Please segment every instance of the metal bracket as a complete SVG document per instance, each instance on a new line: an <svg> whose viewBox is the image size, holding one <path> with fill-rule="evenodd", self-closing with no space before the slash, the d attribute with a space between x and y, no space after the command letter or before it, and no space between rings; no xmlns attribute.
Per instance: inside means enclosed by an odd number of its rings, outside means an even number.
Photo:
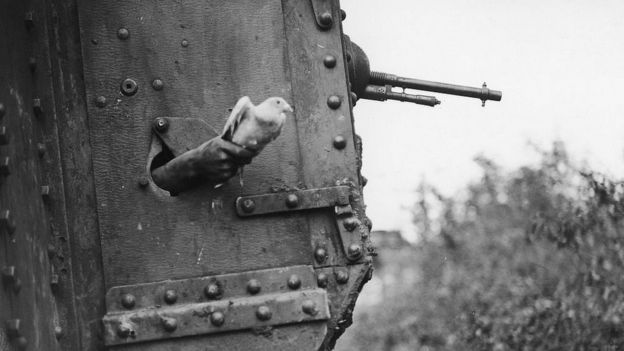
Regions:
<svg viewBox="0 0 624 351"><path fill-rule="evenodd" d="M315 15L315 19L318 26L323 30L330 30L336 20L333 15L332 6L333 0L310 0Z"/></svg>
<svg viewBox="0 0 624 351"><path fill-rule="evenodd" d="M317 288L316 276L311 266L295 266L290 267L198 278L116 287L108 291L106 298L108 313L103 318L105 342L108 346L197 335L210 334L269 326L325 320L330 318L328 298L325 290Z"/></svg>
<svg viewBox="0 0 624 351"><path fill-rule="evenodd" d="M355 215L350 204L350 186L337 186L333 187L293 191L289 192L237 197L236 202L237 214L242 217L246 217L265 214L333 207L335 212L338 230L343 246L343 250L348 260L352 262L360 260L363 256L363 251L360 232L361 224Z"/></svg>

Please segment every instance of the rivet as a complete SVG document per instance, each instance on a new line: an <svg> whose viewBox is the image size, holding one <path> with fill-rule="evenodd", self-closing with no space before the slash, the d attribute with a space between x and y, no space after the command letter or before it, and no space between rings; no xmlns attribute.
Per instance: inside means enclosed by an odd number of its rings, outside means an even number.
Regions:
<svg viewBox="0 0 624 351"><path fill-rule="evenodd" d="M33 106L33 110L35 114L36 117L38 117L42 115L43 114L43 110L42 106L41 99L37 98L34 98L32 102Z"/></svg>
<svg viewBox="0 0 624 351"><path fill-rule="evenodd" d="M328 284L329 279L327 274L322 272L317 274L317 285L322 288L326 288Z"/></svg>
<svg viewBox="0 0 624 351"><path fill-rule="evenodd" d="M119 324L117 328L117 335L121 338L127 338L131 335L133 331L133 330L129 323L123 322Z"/></svg>
<svg viewBox="0 0 624 351"><path fill-rule="evenodd" d="M62 338L63 334L63 330L60 326L56 326L54 329L54 333L57 340L60 340Z"/></svg>
<svg viewBox="0 0 624 351"><path fill-rule="evenodd" d="M2 175L6 176L10 174L10 158L9 156L5 156L5 157L0 158L0 175Z"/></svg>
<svg viewBox="0 0 624 351"><path fill-rule="evenodd" d="M31 11L25 13L25 19L24 19L27 30L31 30L34 26L33 12Z"/></svg>
<svg viewBox="0 0 624 351"><path fill-rule="evenodd" d="M24 336L21 336L17 338L16 343L18 350L26 350L28 345L28 341L27 340Z"/></svg>
<svg viewBox="0 0 624 351"><path fill-rule="evenodd" d="M256 294L260 292L261 288L260 282L256 279L250 279L247 284L247 290L251 295Z"/></svg>
<svg viewBox="0 0 624 351"><path fill-rule="evenodd" d="M165 317L161 317L162 324L164 329L168 332L172 332L176 330L177 328L177 320L174 318Z"/></svg>
<svg viewBox="0 0 624 351"><path fill-rule="evenodd" d="M54 273L53 272L50 276L50 286L53 292L55 292L58 290L59 284L60 279L58 274Z"/></svg>
<svg viewBox="0 0 624 351"><path fill-rule="evenodd" d="M317 314L319 312L318 311L316 307L316 303L314 301L310 300L305 300L302 305L302 311L305 313L313 316Z"/></svg>
<svg viewBox="0 0 624 351"><path fill-rule="evenodd" d="M296 275L294 274L290 276L287 282L288 287L293 290L299 289L301 285L301 279Z"/></svg>
<svg viewBox="0 0 624 351"><path fill-rule="evenodd" d="M326 55L323 60L325 67L329 68L333 68L336 66L337 60L335 56L331 55Z"/></svg>
<svg viewBox="0 0 624 351"><path fill-rule="evenodd" d="M339 135L333 138L333 145L336 149L340 150L345 148L346 146L346 140L343 136Z"/></svg>
<svg viewBox="0 0 624 351"><path fill-rule="evenodd" d="M329 12L325 12L321 14L320 14L318 18L320 24L323 29L327 29L331 28L333 24L333 20L332 16Z"/></svg>
<svg viewBox="0 0 624 351"><path fill-rule="evenodd" d="M263 321L267 321L271 319L272 315L272 313L269 307L265 305L262 305L257 308L256 312L256 316L259 320Z"/></svg>
<svg viewBox="0 0 624 351"><path fill-rule="evenodd" d="M242 211L246 213L250 213L254 212L255 208L255 203L253 200L249 199L244 199L241 205L241 207Z"/></svg>
<svg viewBox="0 0 624 351"><path fill-rule="evenodd" d="M367 185L368 181L367 177L366 177L362 175L361 178L361 180L362 178L361 183L363 187Z"/></svg>
<svg viewBox="0 0 624 351"><path fill-rule="evenodd" d="M6 112L6 108L4 104L0 102L0 118L4 117L4 116Z"/></svg>
<svg viewBox="0 0 624 351"><path fill-rule="evenodd" d="M171 290L166 290L164 294L164 301L168 304L173 304L177 301L178 297L178 296L175 290L173 290L169 289Z"/></svg>
<svg viewBox="0 0 624 351"><path fill-rule="evenodd" d="M363 221L366 226L370 232L372 230L372 226L373 226L371 219L368 217L364 217Z"/></svg>
<svg viewBox="0 0 624 351"><path fill-rule="evenodd" d="M163 133L167 131L169 126L169 123L167 119L165 118L159 117L158 119L157 117L154 123L155 128L158 132Z"/></svg>
<svg viewBox="0 0 624 351"><path fill-rule="evenodd" d="M352 61L351 60L351 55L348 51L346 54L347 63L348 62Z"/></svg>
<svg viewBox="0 0 624 351"><path fill-rule="evenodd" d="M121 298L121 303L123 307L127 309L131 309L135 306L136 300L133 294L124 294Z"/></svg>
<svg viewBox="0 0 624 351"><path fill-rule="evenodd" d="M344 21L345 20L347 15L346 16L346 12L342 9L340 9L341 17L341 21Z"/></svg>
<svg viewBox="0 0 624 351"><path fill-rule="evenodd" d="M13 290L15 294L18 294L21 289L22 285L22 283L20 279L18 278L16 278L15 282L13 284Z"/></svg>
<svg viewBox="0 0 624 351"><path fill-rule="evenodd" d="M95 105L100 108L102 108L106 106L107 101L106 97L102 96L97 96L95 100Z"/></svg>
<svg viewBox="0 0 624 351"><path fill-rule="evenodd" d="M0 126L0 145L7 145L9 142L8 133L7 135L7 130L6 126Z"/></svg>
<svg viewBox="0 0 624 351"><path fill-rule="evenodd" d="M16 270L15 266L7 266L2 269L2 279L5 284L11 284L15 282L16 278Z"/></svg>
<svg viewBox="0 0 624 351"><path fill-rule="evenodd" d="M49 200L50 196L50 186L46 185L42 186L41 187L41 195L43 200L45 201Z"/></svg>
<svg viewBox="0 0 624 351"><path fill-rule="evenodd" d="M96 39L92 39L90 40L93 45L98 45L98 40Z"/></svg>
<svg viewBox="0 0 624 351"><path fill-rule="evenodd" d="M154 79L152 82L152 86L154 90L159 91L160 91L163 89L164 85L163 81L160 79Z"/></svg>
<svg viewBox="0 0 624 351"><path fill-rule="evenodd" d="M0 224L9 234L13 234L14 233L16 229L16 225L12 217L10 210L4 210L0 212Z"/></svg>
<svg viewBox="0 0 624 351"><path fill-rule="evenodd" d="M138 181L138 183L139 187L144 188L148 186L149 184L149 179L144 175L141 176L139 176Z"/></svg>
<svg viewBox="0 0 624 351"><path fill-rule="evenodd" d="M218 327L224 324L225 320L225 317L223 313L218 311L216 311L210 314L210 320L213 325Z"/></svg>
<svg viewBox="0 0 624 351"><path fill-rule="evenodd" d="M347 283L349 279L349 275L347 271L345 270L339 270L335 272L336 281L340 284L344 284Z"/></svg>
<svg viewBox="0 0 624 351"><path fill-rule="evenodd" d="M138 85L135 80L134 80L130 78L127 78L122 81L120 88L123 95L130 96L135 95L138 89Z"/></svg>
<svg viewBox="0 0 624 351"><path fill-rule="evenodd" d="M205 287L204 292L207 298L212 299L218 299L220 298L222 294L221 287L220 287L218 282L211 282Z"/></svg>
<svg viewBox="0 0 624 351"><path fill-rule="evenodd" d="M352 244L348 247L347 252L347 254L349 259L354 260L359 259L362 255L362 250L361 245L356 244Z"/></svg>
<svg viewBox="0 0 624 351"><path fill-rule="evenodd" d="M38 143L37 146L37 150L39 157L43 157L45 153L46 149L45 144L41 143Z"/></svg>
<svg viewBox="0 0 624 351"><path fill-rule="evenodd" d="M54 258L56 255L56 250L55 246L51 243L49 243L47 247L47 252L49 260L50 259Z"/></svg>
<svg viewBox="0 0 624 351"><path fill-rule="evenodd" d="M286 198L285 203L288 208L296 208L299 204L299 199L297 195L295 194L288 194Z"/></svg>
<svg viewBox="0 0 624 351"><path fill-rule="evenodd" d="M359 223L359 221L357 218L353 217L349 217L343 221L343 227L350 232L351 232L356 229Z"/></svg>
<svg viewBox="0 0 624 351"><path fill-rule="evenodd" d="M36 70L37 66L37 62L35 57L30 57L28 63L29 68L32 73L34 73Z"/></svg>
<svg viewBox="0 0 624 351"><path fill-rule="evenodd" d="M21 324L21 320L19 319L10 319L5 322L6 332L8 337L12 339L13 338L18 337L20 334Z"/></svg>
<svg viewBox="0 0 624 351"><path fill-rule="evenodd" d="M188 47L189 43L188 40L184 39L181 42L181 46L184 47Z"/></svg>
<svg viewBox="0 0 624 351"><path fill-rule="evenodd" d="M331 95L333 96L329 96L327 100L327 105L332 109L337 109L339 108L341 104L341 98L335 95Z"/></svg>
<svg viewBox="0 0 624 351"><path fill-rule="evenodd" d="M129 35L129 33L128 29L124 28L119 28L117 32L117 36L120 40L124 40L128 39Z"/></svg>
<svg viewBox="0 0 624 351"><path fill-rule="evenodd" d="M327 250L323 247L318 247L315 249L314 256L315 258L318 263L320 264L325 262L328 256Z"/></svg>

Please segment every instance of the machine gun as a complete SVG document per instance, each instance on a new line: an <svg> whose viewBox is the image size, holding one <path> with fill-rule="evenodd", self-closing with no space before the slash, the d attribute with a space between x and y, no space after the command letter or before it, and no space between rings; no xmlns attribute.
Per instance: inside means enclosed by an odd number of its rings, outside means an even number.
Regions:
<svg viewBox="0 0 624 351"><path fill-rule="evenodd" d="M484 107L486 100L500 101L503 92L489 89L485 82L480 88L402 77L386 73L371 71L369 61L366 55L360 47L351 41L349 37L345 35L346 55L353 102L360 98L379 101L392 100L404 101L433 107L441 102L434 96L407 94L404 89L412 89L454 95L480 99ZM402 92L393 91L392 88L403 88Z"/></svg>

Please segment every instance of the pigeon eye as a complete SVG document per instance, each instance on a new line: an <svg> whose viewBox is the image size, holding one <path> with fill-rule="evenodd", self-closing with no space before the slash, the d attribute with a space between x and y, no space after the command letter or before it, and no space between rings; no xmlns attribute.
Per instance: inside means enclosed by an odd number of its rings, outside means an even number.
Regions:
<svg viewBox="0 0 624 351"><path fill-rule="evenodd" d="M280 104L280 101L278 99L277 104Z"/></svg>

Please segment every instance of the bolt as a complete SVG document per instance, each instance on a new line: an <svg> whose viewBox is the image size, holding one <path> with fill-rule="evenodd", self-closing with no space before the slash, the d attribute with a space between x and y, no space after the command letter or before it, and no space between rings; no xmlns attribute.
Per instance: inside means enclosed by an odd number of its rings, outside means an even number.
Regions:
<svg viewBox="0 0 624 351"><path fill-rule="evenodd" d="M341 17L341 21L344 21L345 20L347 15L346 16L346 12L342 9L340 9Z"/></svg>
<svg viewBox="0 0 624 351"><path fill-rule="evenodd" d="M325 12L321 14L320 14L318 18L320 24L323 29L327 29L331 28L333 24L333 20L332 16L329 12Z"/></svg>
<svg viewBox="0 0 624 351"><path fill-rule="evenodd" d="M1 158L0 159L0 175L8 176L10 173L10 166L9 168L10 161L10 157L6 156Z"/></svg>
<svg viewBox="0 0 624 351"><path fill-rule="evenodd" d="M334 110L339 108L341 104L341 98L335 95L332 95L328 97L327 101L327 105L332 109L334 109Z"/></svg>
<svg viewBox="0 0 624 351"><path fill-rule="evenodd" d="M117 335L122 338L127 338L131 335L133 334L133 330L130 324L126 322L122 322L118 325L117 330Z"/></svg>
<svg viewBox="0 0 624 351"><path fill-rule="evenodd" d="M161 321L165 330L168 332L172 332L176 330L177 328L177 320L174 318L165 317L161 317Z"/></svg>
<svg viewBox="0 0 624 351"><path fill-rule="evenodd" d="M7 266L2 269L2 279L5 284L11 284L15 282L16 278L16 270L15 266Z"/></svg>
<svg viewBox="0 0 624 351"><path fill-rule="evenodd" d="M293 290L297 290L301 286L301 282L300 278L296 275L294 275L294 274L290 276L287 282L288 287Z"/></svg>
<svg viewBox="0 0 624 351"><path fill-rule="evenodd" d="M160 79L154 79L152 82L152 86L154 90L159 91L160 91L163 89L164 85L163 81Z"/></svg>
<svg viewBox="0 0 624 351"><path fill-rule="evenodd" d="M54 333L57 340L60 340L62 338L63 334L63 330L60 326L56 326L54 329Z"/></svg>
<svg viewBox="0 0 624 351"><path fill-rule="evenodd" d="M351 232L356 229L359 224L359 220L357 218L353 217L349 217L343 221L343 227L350 232Z"/></svg>
<svg viewBox="0 0 624 351"><path fill-rule="evenodd" d="M124 294L121 298L121 303L123 307L127 309L131 309L135 306L136 300L133 294Z"/></svg>
<svg viewBox="0 0 624 351"><path fill-rule="evenodd" d="M362 255L362 250L361 245L356 244L352 244L348 247L347 251L347 255L350 260L355 260L359 259Z"/></svg>
<svg viewBox="0 0 624 351"><path fill-rule="evenodd" d="M263 321L267 321L271 319L272 315L272 313L269 307L265 305L259 306L256 312L256 316L259 320Z"/></svg>
<svg viewBox="0 0 624 351"><path fill-rule="evenodd" d="M169 121L165 118L160 117L155 119L154 125L156 130L161 133L165 133L168 130L169 126Z"/></svg>
<svg viewBox="0 0 624 351"><path fill-rule="evenodd" d="M148 186L149 184L149 178L148 180L147 176L143 175L138 178L138 183L139 187L144 188Z"/></svg>
<svg viewBox="0 0 624 351"><path fill-rule="evenodd" d="M128 29L124 28L119 28L117 32L117 36L120 40L124 40L128 39L129 35L129 33Z"/></svg>
<svg viewBox="0 0 624 351"><path fill-rule="evenodd" d="M177 301L178 297L178 296L175 290L166 290L164 296L164 301L168 304L173 304Z"/></svg>
<svg viewBox="0 0 624 351"><path fill-rule="evenodd" d="M207 298L212 299L218 299L221 297L222 293L221 289L218 282L211 282L205 287L204 292Z"/></svg>
<svg viewBox="0 0 624 351"><path fill-rule="evenodd" d="M138 85L135 80L134 80L130 78L127 78L122 81L120 88L121 86L121 91L123 95L128 96L130 96L135 95L138 89Z"/></svg>
<svg viewBox="0 0 624 351"><path fill-rule="evenodd" d="M251 294L253 295L259 293L261 289L261 287L260 282L256 279L250 279L247 284L247 291Z"/></svg>
<svg viewBox="0 0 624 351"><path fill-rule="evenodd" d="M17 337L20 336L21 320L19 319L10 319L5 322L6 332L8 337L12 339Z"/></svg>
<svg viewBox="0 0 624 351"><path fill-rule="evenodd" d="M33 106L33 110L35 114L36 117L40 117L43 113L42 105L41 103L41 99L39 98L34 98L32 102Z"/></svg>
<svg viewBox="0 0 624 351"><path fill-rule="evenodd" d="M107 101L106 97L102 96L98 96L95 100L95 104L97 107L102 108L106 106Z"/></svg>
<svg viewBox="0 0 624 351"><path fill-rule="evenodd" d="M288 194L286 199L285 202L286 206L289 208L296 208L299 204L299 199L297 195L295 194Z"/></svg>
<svg viewBox="0 0 624 351"><path fill-rule="evenodd" d="M318 312L315 302L311 300L305 300L302 305L302 311L305 313L313 316L317 314Z"/></svg>
<svg viewBox="0 0 624 351"><path fill-rule="evenodd" d="M328 256L327 250L323 247L318 247L315 249L314 256L315 258L318 263L321 264L325 262Z"/></svg>
<svg viewBox="0 0 624 351"><path fill-rule="evenodd" d="M5 228L5 229L9 234L13 234L14 233L16 229L16 225L9 210L3 210L0 214L0 226Z"/></svg>
<svg viewBox="0 0 624 351"><path fill-rule="evenodd" d="M326 288L328 284L329 279L327 274L322 272L317 274L317 285L322 288Z"/></svg>
<svg viewBox="0 0 624 351"><path fill-rule="evenodd" d="M188 40L184 39L181 42L181 46L184 47L188 47L189 43Z"/></svg>
<svg viewBox="0 0 624 351"><path fill-rule="evenodd" d="M340 284L344 284L347 283L349 279L349 275L347 271L345 270L339 270L335 272L336 281Z"/></svg>
<svg viewBox="0 0 624 351"><path fill-rule="evenodd" d="M334 68L336 65L337 61L335 56L331 55L326 55L323 60L325 67L330 68Z"/></svg>
<svg viewBox="0 0 624 351"><path fill-rule="evenodd" d="M242 211L249 214L250 213L254 212L255 208L255 202L252 200L250 199L246 199L242 201L241 207Z"/></svg>
<svg viewBox="0 0 624 351"><path fill-rule="evenodd" d="M31 11L25 13L25 20L24 18L26 28L30 31L34 26L33 12Z"/></svg>
<svg viewBox="0 0 624 351"><path fill-rule="evenodd" d="M45 153L46 149L45 144L41 143L38 143L37 145L37 149L39 157L43 157L43 156Z"/></svg>
<svg viewBox="0 0 624 351"><path fill-rule="evenodd" d="M31 72L34 73L36 70L37 66L37 62L35 57L30 57L28 61L28 65Z"/></svg>
<svg viewBox="0 0 624 351"><path fill-rule="evenodd" d="M41 187L41 195L43 200L45 201L49 200L50 196L50 186L46 185L42 186Z"/></svg>
<svg viewBox="0 0 624 351"><path fill-rule="evenodd" d="M4 104L0 102L0 118L4 117L4 116L6 112L6 108Z"/></svg>
<svg viewBox="0 0 624 351"><path fill-rule="evenodd" d="M210 320L213 325L218 327L224 324L225 320L225 317L223 313L218 311L214 312L210 315Z"/></svg>
<svg viewBox="0 0 624 351"><path fill-rule="evenodd" d="M345 148L346 146L346 140L343 136L339 135L333 138L333 145L336 149L340 150Z"/></svg>

